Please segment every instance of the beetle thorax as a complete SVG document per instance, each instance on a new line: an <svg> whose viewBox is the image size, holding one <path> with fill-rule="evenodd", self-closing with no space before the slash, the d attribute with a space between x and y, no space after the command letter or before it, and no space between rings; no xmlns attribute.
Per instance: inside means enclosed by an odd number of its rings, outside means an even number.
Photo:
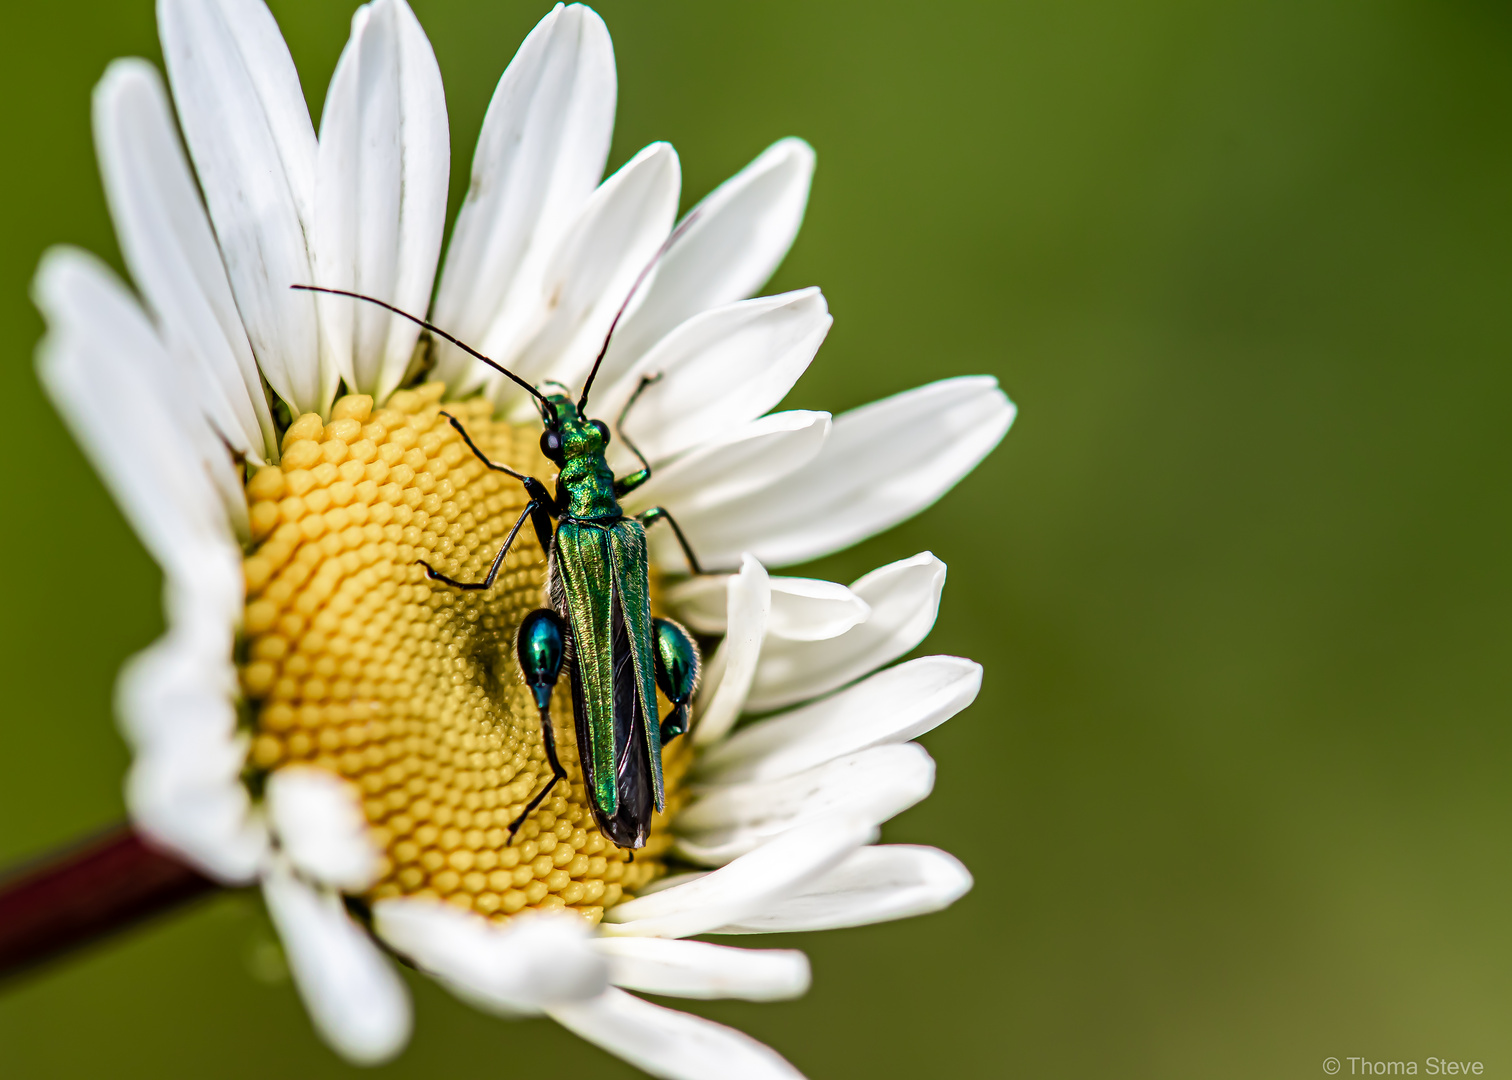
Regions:
<svg viewBox="0 0 1512 1080"><path fill-rule="evenodd" d="M558 432L561 439L563 461L559 468L559 482L565 497L565 508L568 515L581 520L617 519L622 513L614 494L614 475L605 458L605 441L599 427L590 420L580 415L572 401L563 395L551 395L549 399L556 410Z"/></svg>

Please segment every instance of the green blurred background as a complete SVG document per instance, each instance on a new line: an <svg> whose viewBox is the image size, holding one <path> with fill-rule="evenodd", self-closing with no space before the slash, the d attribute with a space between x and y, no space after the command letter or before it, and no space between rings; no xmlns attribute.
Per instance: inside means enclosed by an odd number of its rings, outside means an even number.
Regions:
<svg viewBox="0 0 1512 1080"><path fill-rule="evenodd" d="M924 741L940 763L937 794L887 827L888 840L941 844L972 867L977 888L947 914L806 938L817 982L798 1003L698 1008L769 1041L811 1076L1317 1077L1324 1057L1481 1059L1488 1075L1512 1076L1512 806L1509 678L1512 281L1512 11L1489 0L1285 0L1281 2L705 3L603 2L616 45L622 101L611 166L655 138L679 147L689 204L780 135L808 137L821 163L804 232L773 288L822 284L838 320L791 405L838 410L944 375L993 371L1021 406L1021 419L993 458L922 518L814 568L840 580L928 547L951 566L942 615L926 650L970 654L988 669L978 704ZM38 852L117 819L126 754L109 715L115 669L159 632L158 577L36 387L30 354L42 327L27 299L28 278L46 244L74 241L118 261L89 142L88 92L112 56L158 54L150 1L10 4L0 54L5 162L0 175L0 312L7 324L6 602L0 615L0 860ZM255 900L228 895L11 985L0 998L0 1072L16 1077L319 1077L347 1071L311 1034ZM479 1015L419 980L417 1037L387 1076L624 1076L632 1071L546 1022L509 1024ZM454 128L453 206L492 85L545 2L413 0L439 54ZM317 111L354 4L285 0L274 4Z"/></svg>

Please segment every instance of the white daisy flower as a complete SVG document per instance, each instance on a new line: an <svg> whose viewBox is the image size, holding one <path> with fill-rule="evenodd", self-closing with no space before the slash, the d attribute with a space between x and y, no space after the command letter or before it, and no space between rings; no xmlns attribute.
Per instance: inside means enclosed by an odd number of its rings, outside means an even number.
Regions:
<svg viewBox="0 0 1512 1080"><path fill-rule="evenodd" d="M315 133L286 44L262 0L158 0L171 101L155 69L139 59L114 62L94 93L95 134L104 182L135 294L89 254L61 248L45 256L34 290L49 325L38 363L48 390L164 574L169 632L127 667L118 690L121 723L134 752L127 799L138 833L222 883L259 883L315 1026L350 1061L381 1062L401 1050L411 1029L410 1000L386 952L434 976L466 1001L507 1016L543 1014L658 1077L795 1077L778 1054L735 1031L627 993L768 1000L804 993L810 974L801 952L736 948L688 938L853 926L942 909L970 888L966 869L935 848L875 844L879 824L930 793L934 763L913 740L971 703L981 680L976 663L937 655L888 666L920 644L935 620L946 567L926 552L844 585L767 573L850 546L924 509L962 478L1005 434L1015 410L990 377L946 379L842 415L775 409L814 356L832 320L817 288L753 298L787 252L803 216L815 156L802 140L782 139L700 203L638 290L633 284L673 233L680 191L678 156L665 142L649 146L604 180L617 88L608 30L588 7L558 5L526 38L495 91L438 284L450 156L441 76L427 38L404 0L379 0L358 9ZM619 849L600 833L585 795L565 692L552 716L568 777L513 836L507 828L548 775L539 723L512 654L514 628L541 601L546 560L525 529L490 591L461 593L426 579L417 559L463 580L481 579L527 496L471 454L442 407L489 457L549 478L525 391L487 366L378 306L290 288L299 283L359 292L430 319L530 382L581 386L617 314L630 300L597 376L593 415L616 417L644 377L657 375L632 412L634 435L655 473L624 508L668 507L705 563L738 571L692 578L670 533L652 545L654 602L712 642L691 735L665 749L668 803L640 852ZM702 869L664 877L670 859ZM610 463L634 467L617 438Z"/></svg>

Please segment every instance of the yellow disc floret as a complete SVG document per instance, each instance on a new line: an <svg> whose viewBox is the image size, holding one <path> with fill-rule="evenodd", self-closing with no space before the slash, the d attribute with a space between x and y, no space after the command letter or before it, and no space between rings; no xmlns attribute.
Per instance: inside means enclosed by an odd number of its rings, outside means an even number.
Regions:
<svg viewBox="0 0 1512 1080"><path fill-rule="evenodd" d="M511 840L507 827L549 777L536 710L514 659L514 634L524 614L544 604L545 559L530 527L521 530L492 590L465 593L427 579L417 558L460 580L479 580L527 501L518 481L483 467L440 413L441 383L397 393L376 413L366 395L342 397L327 424L312 413L295 420L284 436L280 466L259 468L246 485L255 546L244 562L247 592L242 680L253 718L252 766L260 773L293 762L310 763L346 777L360 787L368 820L387 859L371 896L432 895L499 919L527 908L571 907L596 922L606 908L661 874L669 841L665 815L657 815L646 847L633 858L600 835L587 802L578 757L566 673L552 700L556 741L571 783L560 783ZM537 448L538 431L493 420L490 403L477 399L445 405L489 457L547 479L552 471ZM677 743L664 756L671 813L687 757Z"/></svg>

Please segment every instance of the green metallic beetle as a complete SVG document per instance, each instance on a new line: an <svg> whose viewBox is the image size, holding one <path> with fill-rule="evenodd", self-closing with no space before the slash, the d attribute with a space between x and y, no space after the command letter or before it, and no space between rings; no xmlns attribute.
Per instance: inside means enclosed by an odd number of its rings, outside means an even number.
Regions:
<svg viewBox="0 0 1512 1080"><path fill-rule="evenodd" d="M454 416L447 418L486 466L521 479L530 500L496 555L483 582L465 583L449 578L422 561L430 578L463 590L490 588L517 533L529 518L548 557L548 607L531 612L523 621L516 639L520 666L540 712L544 746L554 776L510 827L515 830L566 774L558 759L549 712L550 696L564 666L569 666L578 743L596 818L604 835L621 847L643 847L653 811L665 808L660 747L688 728L688 708L701 669L698 648L686 630L670 619L651 617L645 527L665 519L676 531L695 573L702 571L673 519L659 506L631 518L622 512L618 499L647 481L652 471L623 432L623 417L650 380L643 381L620 416L621 436L643 467L617 480L604 457L610 435L605 423L583 417L584 398L577 405L560 393L543 397L542 451L559 469L554 496L540 481L493 462L483 455ZM656 724L656 687L674 704L669 716Z"/></svg>
<svg viewBox="0 0 1512 1080"><path fill-rule="evenodd" d="M483 582L458 582L419 559L431 579L465 591L490 589L518 533L529 518L548 560L547 594L550 607L533 611L523 620L515 641L519 664L539 711L545 753L554 775L510 826L511 836L566 774L558 758L549 710L551 695L564 667L569 671L578 747L595 817L603 834L619 847L644 847L653 811L665 807L661 746L689 729L689 704L697 687L701 664L699 649L687 631L671 619L651 617L645 528L663 520L673 528L694 574L704 573L680 528L664 508L654 507L635 517L625 516L617 500L646 482L653 471L644 456L622 431L625 417L654 377L643 378L617 418L619 436L642 467L617 480L604 455L611 437L607 425L585 416L588 394L619 319L617 314L576 404L566 394L546 394L443 331L378 299L336 289L294 286L372 302L417 323L504 374L534 396L544 425L540 449L559 469L554 495L540 480L488 459L453 415L443 413L484 466L520 480L530 500L496 554ZM657 723L656 687L672 702L672 711Z"/></svg>

